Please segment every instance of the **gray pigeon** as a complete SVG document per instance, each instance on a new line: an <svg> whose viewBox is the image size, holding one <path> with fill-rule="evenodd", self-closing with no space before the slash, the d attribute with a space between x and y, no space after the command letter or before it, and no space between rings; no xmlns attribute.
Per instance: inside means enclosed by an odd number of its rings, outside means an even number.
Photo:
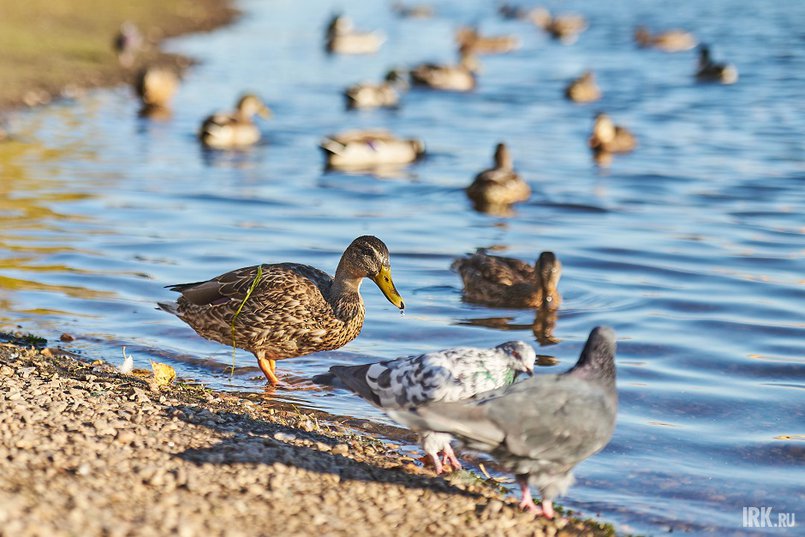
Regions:
<svg viewBox="0 0 805 537"><path fill-rule="evenodd" d="M554 514L552 499L565 493L573 481L571 471L575 465L604 448L611 437L615 426L617 399L614 358L616 346L614 331L607 327L597 327L591 333L576 365L564 374L539 376L479 396L474 400L451 403L436 403L408 409L406 420L415 428L450 433L471 448L489 453L516 475L522 494L521 508L553 519ZM538 488L542 497L542 506L535 505L528 485Z"/></svg>
<svg viewBox="0 0 805 537"><path fill-rule="evenodd" d="M407 420L408 412L399 414L395 411L436 402L454 402L470 398L478 394L512 384L518 372L532 373L536 356L534 349L524 341L511 341L490 349L466 348L455 348L359 366L332 366L327 374L312 377L314 382L349 389L385 411L390 417L420 433L420 442L427 455L431 458L437 473L441 473L443 466L449 464L460 469L460 465L450 445L451 435L429 431L427 427L417 428L411 427ZM444 453L444 459L440 461L438 455L440 451Z"/></svg>

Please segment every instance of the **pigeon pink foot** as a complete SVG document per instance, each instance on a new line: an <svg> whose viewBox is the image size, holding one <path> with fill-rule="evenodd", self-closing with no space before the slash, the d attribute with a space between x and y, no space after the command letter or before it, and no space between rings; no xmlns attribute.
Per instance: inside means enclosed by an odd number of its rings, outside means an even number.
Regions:
<svg viewBox="0 0 805 537"><path fill-rule="evenodd" d="M452 468L457 470L463 468L460 462L457 458L451 446L448 445L443 451L443 459L442 463L446 466L449 464Z"/></svg>

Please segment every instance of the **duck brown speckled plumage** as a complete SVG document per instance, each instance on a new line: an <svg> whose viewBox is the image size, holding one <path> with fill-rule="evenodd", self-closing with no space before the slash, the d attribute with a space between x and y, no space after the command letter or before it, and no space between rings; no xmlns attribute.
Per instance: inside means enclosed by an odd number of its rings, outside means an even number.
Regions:
<svg viewBox="0 0 805 537"><path fill-rule="evenodd" d="M559 308L562 300L557 288L561 273L561 264L553 252L542 252L534 266L513 258L489 255L483 251L474 254L454 261L451 267L461 275L464 285L463 296L465 301L496 307L525 308L545 308L555 310Z"/></svg>
<svg viewBox="0 0 805 537"><path fill-rule="evenodd" d="M294 263L264 264L259 280L250 295L248 291L258 277L258 265L231 271L207 281L167 286L182 294L175 303L159 303L160 308L174 314L191 326L202 337L253 352L266 378L273 384L279 383L275 373L275 361L341 347L359 335L366 315L359 289L364 277L372 279L391 303L403 310L404 304L392 281L388 249L381 240L373 236L363 236L355 239L343 253L334 277L312 266Z"/></svg>

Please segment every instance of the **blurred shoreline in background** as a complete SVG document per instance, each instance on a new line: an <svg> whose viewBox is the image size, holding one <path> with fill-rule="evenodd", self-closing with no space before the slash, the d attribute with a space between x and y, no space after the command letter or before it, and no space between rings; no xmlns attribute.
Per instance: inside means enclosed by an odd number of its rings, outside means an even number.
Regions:
<svg viewBox="0 0 805 537"><path fill-rule="evenodd" d="M0 111L21 106L41 105L62 97L74 97L87 88L111 86L131 81L137 70L147 61L185 66L191 61L186 58L161 52L159 46L164 39L183 34L212 30L232 22L240 14L233 6L233 0L139 0L135 2L105 2L101 0L70 0L17 2L13 0L0 0L0 81ZM140 49L130 64L123 65L113 47L117 34L124 22L138 28L142 36Z"/></svg>

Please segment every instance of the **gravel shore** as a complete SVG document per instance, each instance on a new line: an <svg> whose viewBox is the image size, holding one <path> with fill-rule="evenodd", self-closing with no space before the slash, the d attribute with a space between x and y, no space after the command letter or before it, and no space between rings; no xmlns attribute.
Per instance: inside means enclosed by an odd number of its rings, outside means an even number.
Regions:
<svg viewBox="0 0 805 537"><path fill-rule="evenodd" d="M0 343L0 536L140 536L379 535L529 535L533 536L612 535L612 527L590 520L553 523L519 511L514 497L501 495L499 487L466 471L443 480L401 453L399 446L328 415L304 413L265 399L254 401L237 395L215 392L179 381L168 387L156 388L146 374L125 376L103 361L88 363L57 349L25 347L17 343Z"/></svg>

